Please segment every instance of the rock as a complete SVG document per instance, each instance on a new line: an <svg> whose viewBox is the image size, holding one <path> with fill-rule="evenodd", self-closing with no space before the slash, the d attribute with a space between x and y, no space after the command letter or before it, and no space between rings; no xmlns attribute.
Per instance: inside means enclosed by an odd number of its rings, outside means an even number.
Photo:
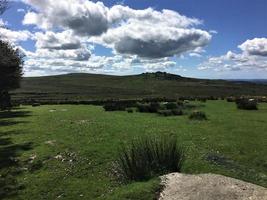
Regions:
<svg viewBox="0 0 267 200"><path fill-rule="evenodd" d="M178 173L172 173L161 177L162 183L164 188L160 195L159 200L267 200L267 189L263 187L232 178L226 177L221 175L209 174L189 175Z"/></svg>

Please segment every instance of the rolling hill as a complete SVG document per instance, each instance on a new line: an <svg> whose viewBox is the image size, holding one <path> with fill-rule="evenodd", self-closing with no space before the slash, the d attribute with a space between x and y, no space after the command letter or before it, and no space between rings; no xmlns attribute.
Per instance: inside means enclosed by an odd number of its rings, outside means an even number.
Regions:
<svg viewBox="0 0 267 200"><path fill-rule="evenodd" d="M78 73L54 76L23 78L21 85L21 88L12 92L12 96L14 100L48 100L94 100L117 99L129 99L155 97L177 98L183 96L212 96L216 97L227 96L238 96L242 95L261 96L267 95L267 85L246 82L238 81L214 80L188 78L163 72L158 72L154 73L145 73L137 75L124 76L120 76L93 74Z"/></svg>

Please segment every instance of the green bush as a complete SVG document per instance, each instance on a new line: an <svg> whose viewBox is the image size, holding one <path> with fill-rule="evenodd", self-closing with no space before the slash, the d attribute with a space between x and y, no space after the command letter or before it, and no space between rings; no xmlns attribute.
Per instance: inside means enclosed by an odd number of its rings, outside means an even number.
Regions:
<svg viewBox="0 0 267 200"><path fill-rule="evenodd" d="M33 107L41 106L41 104L39 103L33 103L32 106Z"/></svg>
<svg viewBox="0 0 267 200"><path fill-rule="evenodd" d="M157 102L152 102L148 104L144 104L138 103L137 106L137 110L140 112L153 113L157 113L160 108L160 104Z"/></svg>
<svg viewBox="0 0 267 200"><path fill-rule="evenodd" d="M180 116L178 115L183 115L183 111L179 109L173 109L171 110L173 115Z"/></svg>
<svg viewBox="0 0 267 200"><path fill-rule="evenodd" d="M178 108L178 104L175 102L167 102L169 103L165 104L167 110L168 108L168 110L177 109Z"/></svg>
<svg viewBox="0 0 267 200"><path fill-rule="evenodd" d="M123 111L127 108L126 107L125 105L118 102L108 102L110 103L106 103L103 107L105 110L106 111Z"/></svg>
<svg viewBox="0 0 267 200"><path fill-rule="evenodd" d="M133 113L133 109L132 108L128 108L125 110L129 113Z"/></svg>
<svg viewBox="0 0 267 200"><path fill-rule="evenodd" d="M152 102L150 103L148 108L149 112L153 113L157 113L160 107L160 103L156 102Z"/></svg>
<svg viewBox="0 0 267 200"><path fill-rule="evenodd" d="M206 114L204 112L200 111L196 111L192 112L189 116L189 119L194 120L207 120Z"/></svg>
<svg viewBox="0 0 267 200"><path fill-rule="evenodd" d="M137 181L144 180L160 175L167 173L174 172L180 172L184 158L184 153L181 147L177 146L177 138L173 136L167 136L159 138L150 137L146 136L132 141L128 146L122 146L119 152L117 163L118 168L117 172L119 177L126 181Z"/></svg>
<svg viewBox="0 0 267 200"><path fill-rule="evenodd" d="M257 110L258 108L258 106L257 108L258 104L256 100L254 99L250 99L240 98L242 99L237 99L236 102L238 109L251 110Z"/></svg>
<svg viewBox="0 0 267 200"><path fill-rule="evenodd" d="M168 116L172 116L173 114L172 110L159 110L158 113L159 114L167 117Z"/></svg>
<svg viewBox="0 0 267 200"><path fill-rule="evenodd" d="M235 97L227 97L226 100L228 102L235 102L236 98L235 100Z"/></svg>
<svg viewBox="0 0 267 200"><path fill-rule="evenodd" d="M137 110L140 112L149 112L149 105L148 104L144 104L138 103L137 106Z"/></svg>

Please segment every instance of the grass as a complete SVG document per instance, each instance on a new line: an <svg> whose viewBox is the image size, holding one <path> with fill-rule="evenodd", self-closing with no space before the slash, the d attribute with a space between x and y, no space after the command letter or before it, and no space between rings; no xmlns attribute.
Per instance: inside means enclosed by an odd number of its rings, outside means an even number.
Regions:
<svg viewBox="0 0 267 200"><path fill-rule="evenodd" d="M173 134L182 145L186 147L186 158L181 171L187 173L205 173L209 172L221 174L237 178L267 187L267 151L266 147L267 139L267 104L259 104L259 110L255 111L237 110L235 103L229 103L225 101L208 101L198 109L207 113L208 121L190 121L187 115L177 117L173 116L165 118L156 114L135 112L130 114L125 111L105 112L101 106L73 105L61 105L32 107L28 106L15 110L11 113L0 113L0 152L9 162L1 160L0 171L2 184L10 190L3 192L2 196L9 194L13 195L5 199L54 199L58 198L70 200L79 198L99 200L116 200L137 199L152 200L159 189L159 178L154 178L149 180L124 184L117 182L112 173L113 162L118 156L118 147L130 141L134 138L144 135L160 136L164 134Z"/></svg>
<svg viewBox="0 0 267 200"><path fill-rule="evenodd" d="M118 166L116 167L118 176L121 180L126 182L131 181L136 181L145 180L162 175L173 172L180 172L184 158L184 153L182 147L177 146L177 138L172 135L167 135L154 137L150 135L140 137L133 140L128 144L122 146L119 150L119 155L116 163Z"/></svg>

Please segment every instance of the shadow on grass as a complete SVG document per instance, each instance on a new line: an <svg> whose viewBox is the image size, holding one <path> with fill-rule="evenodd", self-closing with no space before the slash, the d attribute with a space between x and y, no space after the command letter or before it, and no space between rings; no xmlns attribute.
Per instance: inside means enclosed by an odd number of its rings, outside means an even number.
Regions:
<svg viewBox="0 0 267 200"><path fill-rule="evenodd" d="M30 111L21 111L15 110L17 111L6 111L0 112L0 119L15 118L20 117L24 117L31 116Z"/></svg>
<svg viewBox="0 0 267 200"><path fill-rule="evenodd" d="M33 147L33 143L29 142L17 144L12 141L12 135L24 133L21 131L17 130L15 131L1 131L0 134L0 199L6 198L17 194L18 190L23 189L23 186L17 182L17 176L22 172L22 168L21 163L18 158L25 151L31 150ZM19 123L25 123L21 121L16 121L15 117L26 117L30 115L30 112L20 111L9 111L7 112L0 112L0 126L8 126L13 125Z"/></svg>

